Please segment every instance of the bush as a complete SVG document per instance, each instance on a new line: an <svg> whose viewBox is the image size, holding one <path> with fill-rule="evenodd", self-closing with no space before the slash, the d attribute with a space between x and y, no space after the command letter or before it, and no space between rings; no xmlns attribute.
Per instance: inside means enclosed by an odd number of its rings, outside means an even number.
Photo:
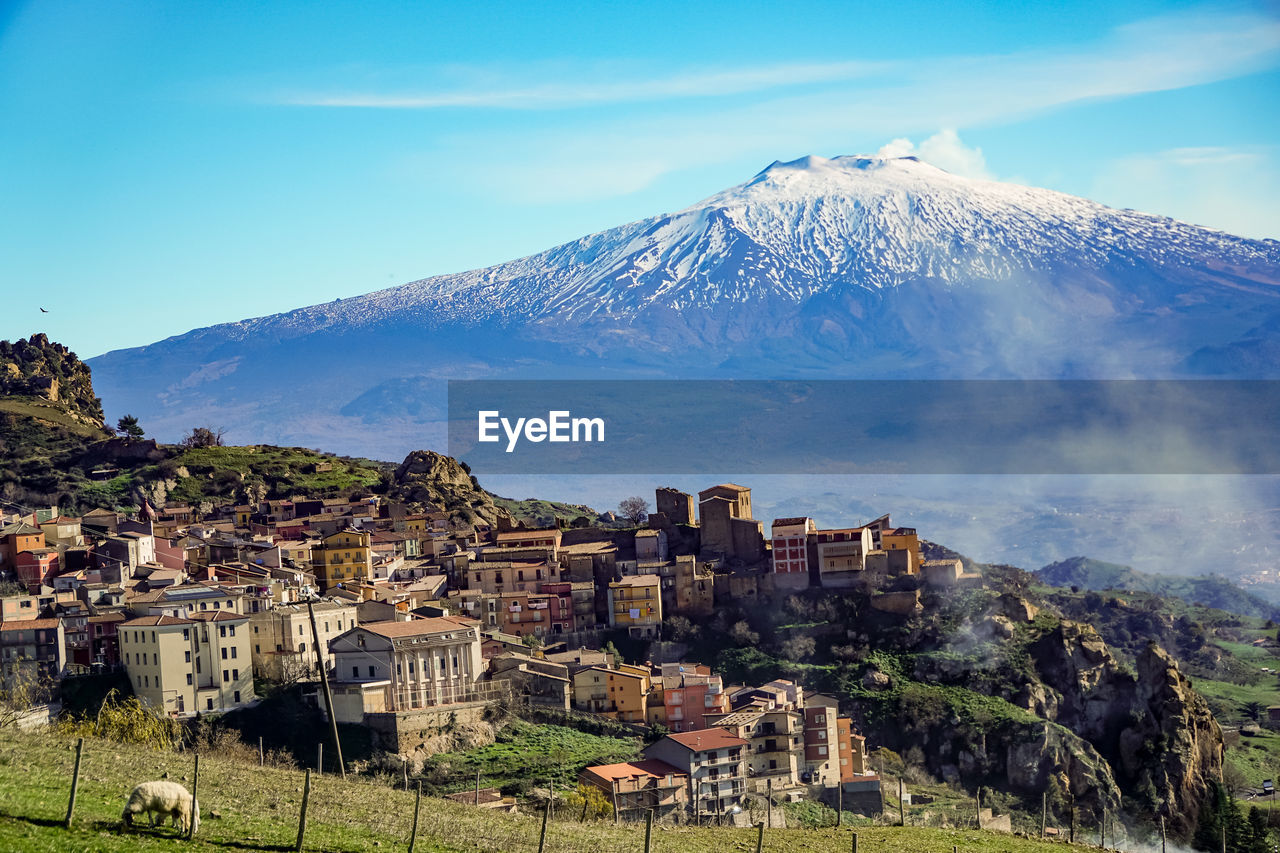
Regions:
<svg viewBox="0 0 1280 853"><path fill-rule="evenodd" d="M179 747L184 742L184 729L176 720L160 715L133 696L122 700L114 689L108 695L94 716L66 717L58 725L59 731L69 736L99 738L122 743L142 745L157 749L171 750Z"/></svg>

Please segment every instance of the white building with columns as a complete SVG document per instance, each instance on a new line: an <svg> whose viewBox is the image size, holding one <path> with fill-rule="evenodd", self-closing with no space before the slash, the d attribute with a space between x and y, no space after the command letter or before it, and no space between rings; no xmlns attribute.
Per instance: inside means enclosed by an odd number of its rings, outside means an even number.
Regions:
<svg viewBox="0 0 1280 853"><path fill-rule="evenodd" d="M365 713L394 713L481 700L475 684L484 671L478 622L467 618L447 616L411 620L406 622L390 621L365 624L348 631L330 641L334 679L333 687L335 711L340 722L362 722Z"/></svg>

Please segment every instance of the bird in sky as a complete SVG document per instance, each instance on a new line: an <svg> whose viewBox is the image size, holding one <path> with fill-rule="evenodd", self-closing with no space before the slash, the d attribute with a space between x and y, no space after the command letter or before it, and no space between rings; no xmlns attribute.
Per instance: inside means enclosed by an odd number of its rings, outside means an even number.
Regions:
<svg viewBox="0 0 1280 853"><path fill-rule="evenodd" d="M40 307L39 310L43 313L49 313L47 310L42 307Z"/></svg>

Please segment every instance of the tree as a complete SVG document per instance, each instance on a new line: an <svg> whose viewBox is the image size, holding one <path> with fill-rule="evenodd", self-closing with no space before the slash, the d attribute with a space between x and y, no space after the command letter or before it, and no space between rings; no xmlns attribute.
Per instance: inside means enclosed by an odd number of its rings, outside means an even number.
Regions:
<svg viewBox="0 0 1280 853"><path fill-rule="evenodd" d="M731 628L729 632L729 637L736 645L744 647L751 646L755 646L759 643L760 635L751 629L749 624L745 621L738 621Z"/></svg>
<svg viewBox="0 0 1280 853"><path fill-rule="evenodd" d="M816 642L813 637L802 636L789 639L781 644L781 652L784 659L797 662L806 660L816 654Z"/></svg>
<svg viewBox="0 0 1280 853"><path fill-rule="evenodd" d="M223 437L225 432L220 428L216 429L202 426L193 428L191 432L185 435L182 441L183 446L190 448L202 448L219 447L224 445Z"/></svg>
<svg viewBox="0 0 1280 853"><path fill-rule="evenodd" d="M648 508L647 501L641 496L632 496L621 501L619 505L619 514L634 525L638 525L646 519L648 514Z"/></svg>
<svg viewBox="0 0 1280 853"><path fill-rule="evenodd" d="M602 651L611 656L615 666L621 666L624 662L624 658L612 641L607 641L603 647Z"/></svg>
<svg viewBox="0 0 1280 853"><path fill-rule="evenodd" d="M1244 708L1245 714L1254 721L1258 721L1265 707L1263 703L1259 701L1254 700L1245 703Z"/></svg>
<svg viewBox="0 0 1280 853"><path fill-rule="evenodd" d="M129 440L134 440L142 438L145 434L143 429L141 428L137 417L130 414L126 414L119 419L117 423L117 431Z"/></svg>

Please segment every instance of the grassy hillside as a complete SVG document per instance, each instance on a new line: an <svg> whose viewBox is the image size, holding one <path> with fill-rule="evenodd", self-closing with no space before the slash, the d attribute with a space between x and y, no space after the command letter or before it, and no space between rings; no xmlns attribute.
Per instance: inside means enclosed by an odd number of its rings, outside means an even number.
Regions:
<svg viewBox="0 0 1280 853"><path fill-rule="evenodd" d="M576 518L584 516L594 522L598 515L596 511L589 506L532 498L517 500L494 495L493 499L496 506L507 511L514 520L537 526L553 526L557 517L571 522Z"/></svg>
<svg viewBox="0 0 1280 853"><path fill-rule="evenodd" d="M205 817L193 845L177 838L172 829L122 831L119 817L129 790L138 782L159 777L164 772L190 786L192 757L93 740L86 741L75 819L71 831L62 828L74 756L74 742L51 734L0 732L0 849L16 851L165 851L286 850L295 844L303 781L302 772L240 764L219 755L202 755L198 797ZM405 849L413 820L414 795L379 785L325 776L313 780L305 849L355 851ZM507 816L424 796L419 819L418 851L484 851L488 853L535 853L541 820L535 814ZM1063 846L978 831L859 826L860 849L874 853L912 853L950 850L953 845L966 853L1049 853ZM643 826L616 827L608 821L579 824L574 814L552 820L545 849L551 853L643 850ZM707 853L755 849L755 829L657 827L651 849L665 853ZM842 853L850 848L850 830L772 830L765 835L764 850Z"/></svg>

